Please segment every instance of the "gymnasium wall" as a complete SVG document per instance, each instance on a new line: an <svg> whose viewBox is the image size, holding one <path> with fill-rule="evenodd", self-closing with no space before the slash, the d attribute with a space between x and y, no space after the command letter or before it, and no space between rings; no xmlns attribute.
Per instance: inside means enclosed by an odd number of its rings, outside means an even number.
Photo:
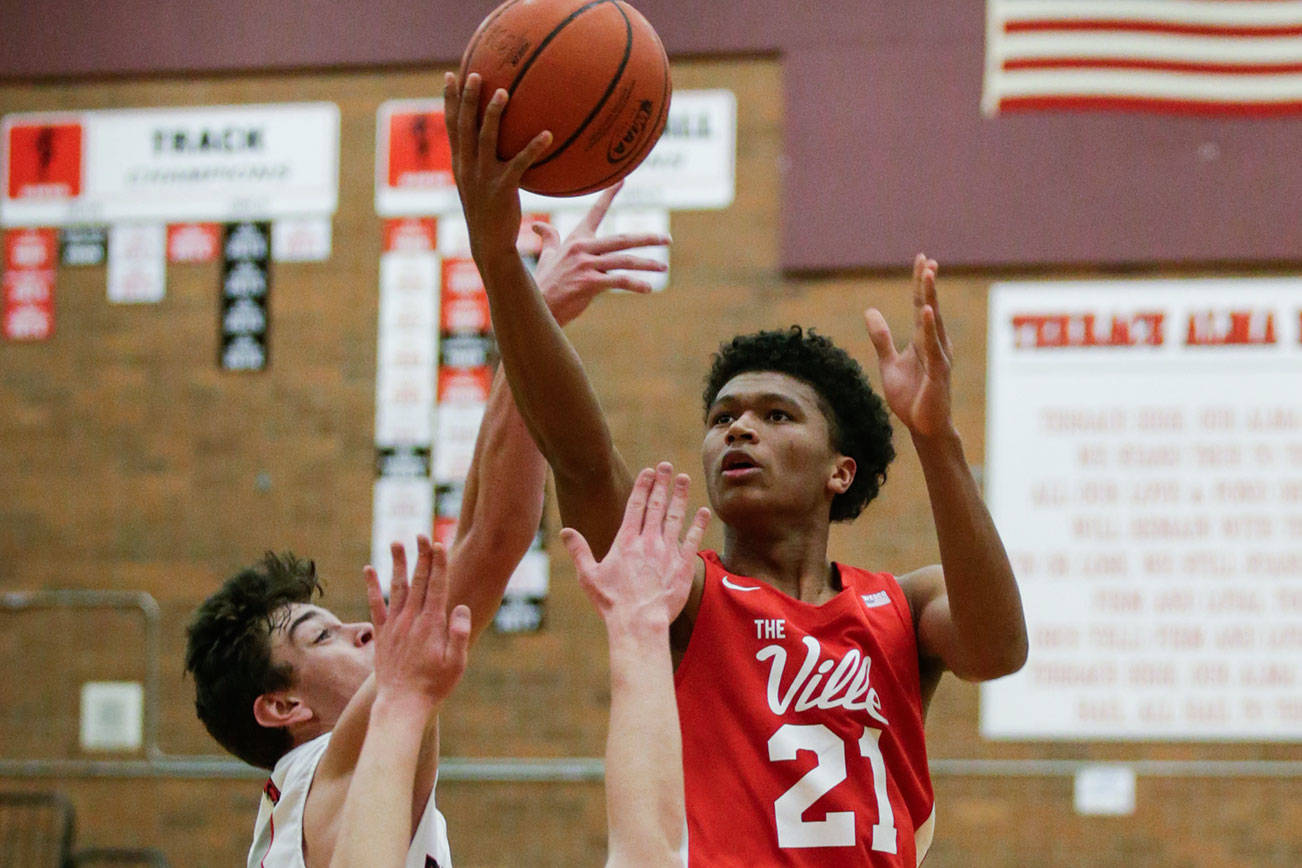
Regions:
<svg viewBox="0 0 1302 868"><path fill-rule="evenodd" d="M270 369L250 376L216 369L218 278L216 265L170 266L166 301L146 307L108 305L103 269L64 269L57 278L57 335L47 343L0 343L0 589L92 588L147 591L162 606L162 750L183 757L217 752L192 714L192 690L180 673L185 624L192 608L226 576L272 547L313 557L329 583L325 603L347 619L366 611L359 570L370 554L379 227L372 200L375 111L385 99L437 95L440 70L381 69L355 72L198 75L2 84L0 111L329 100L342 110L340 198L329 262L273 266ZM783 65L774 58L726 60L682 60L673 69L677 88L729 87L738 98L737 199L724 212L674 213L670 289L656 296L602 298L570 331L608 413L615 438L634 467L666 458L699 476L700 386L708 355L721 339L740 331L799 322L820 328L874 368L860 313L878 305L899 334L907 331L909 300L905 270L792 278L779 269L784 159ZM1245 866L1302 864L1302 794L1295 778L1140 778L1134 817L1080 818L1072 810L1072 779L1048 766L1013 765L1014 774L986 774L966 760L1290 759L1289 744L988 744L977 736L977 688L947 677L930 710L928 735L936 776L939 826L928 866L1152 865ZM539 635L485 635L445 716L444 755L456 757L592 757L602 755L608 697L603 633L555 542L546 627ZM77 741L77 690L83 680L141 679L145 650L138 620L127 615L31 614L0 616L0 758L82 758ZM82 845L158 846L176 866L233 865L244 859L261 783L258 778L14 777L0 780L0 788L65 790L76 804ZM459 866L600 864L605 838L601 784L445 781L439 792ZM839 559L900 573L938 558L917 464L901 431L899 457L881 497L854 525L835 530L831 552ZM941 303L956 350L955 415L973 465L983 461L987 270L945 275L943 250L928 250L942 260ZM1100 273L1040 269L1047 279Z"/></svg>

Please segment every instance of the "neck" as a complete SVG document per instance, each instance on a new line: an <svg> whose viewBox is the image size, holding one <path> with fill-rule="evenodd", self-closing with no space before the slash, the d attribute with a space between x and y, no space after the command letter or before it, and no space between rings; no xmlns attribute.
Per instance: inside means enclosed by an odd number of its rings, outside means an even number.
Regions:
<svg viewBox="0 0 1302 868"><path fill-rule="evenodd" d="M764 581L792 597L806 602L819 603L841 590L833 586L832 569L827 557L828 523L824 521L812 527L787 527L767 532L727 525L724 530L724 545L721 559L727 569L740 575Z"/></svg>

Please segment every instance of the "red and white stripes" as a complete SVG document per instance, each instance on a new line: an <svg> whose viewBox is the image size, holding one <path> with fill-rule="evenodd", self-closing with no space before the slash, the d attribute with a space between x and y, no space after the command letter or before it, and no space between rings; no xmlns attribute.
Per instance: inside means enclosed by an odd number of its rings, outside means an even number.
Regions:
<svg viewBox="0 0 1302 868"><path fill-rule="evenodd" d="M982 111L989 115L1013 111L1056 109L1113 109L1176 113L1267 117L1302 113L1302 3L1297 0L987 0L987 61Z"/></svg>

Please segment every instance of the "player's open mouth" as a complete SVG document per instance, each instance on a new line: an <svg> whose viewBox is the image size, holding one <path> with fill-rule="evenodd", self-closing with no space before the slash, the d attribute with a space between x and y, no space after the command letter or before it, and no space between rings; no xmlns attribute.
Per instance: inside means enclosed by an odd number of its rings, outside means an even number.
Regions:
<svg viewBox="0 0 1302 868"><path fill-rule="evenodd" d="M726 453L723 457L720 465L722 474L725 479L732 480L745 479L760 472L760 467L756 462L743 452L738 451Z"/></svg>

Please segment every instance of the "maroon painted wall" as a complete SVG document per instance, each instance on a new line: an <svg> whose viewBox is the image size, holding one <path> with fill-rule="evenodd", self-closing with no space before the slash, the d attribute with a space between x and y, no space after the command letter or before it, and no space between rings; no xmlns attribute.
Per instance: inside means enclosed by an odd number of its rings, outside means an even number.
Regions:
<svg viewBox="0 0 1302 868"><path fill-rule="evenodd" d="M783 61L787 125L782 226L784 268L795 270L895 267L922 247L950 266L1302 261L1302 161L1297 158L1302 119L1218 120L1109 113L1051 113L986 119L979 113L985 4L962 0L888 5L881 0L821 2L811 7L775 0L753 2L642 0L637 5L657 27L672 55L781 54ZM0 34L0 78L26 78L431 64L452 61L491 3L382 0L368 4L291 0L200 0L171 4L147 0L6 2Z"/></svg>

